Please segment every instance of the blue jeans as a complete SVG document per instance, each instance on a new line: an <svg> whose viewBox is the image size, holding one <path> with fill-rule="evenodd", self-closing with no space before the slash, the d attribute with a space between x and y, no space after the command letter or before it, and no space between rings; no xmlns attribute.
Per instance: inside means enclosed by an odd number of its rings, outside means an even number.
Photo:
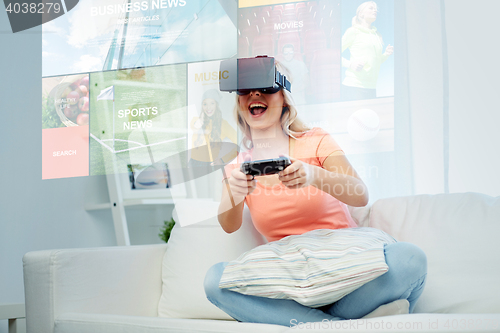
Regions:
<svg viewBox="0 0 500 333"><path fill-rule="evenodd" d="M359 319L374 310L381 305L400 299L407 299L410 304L409 313L413 312L414 307L424 288L427 271L427 262L425 253L418 247L410 243L404 242L398 242L384 246L384 252L389 271L369 282L332 304L319 308L310 308L302 305L292 300L273 299L242 294L217 287L227 262L219 263L211 267L207 272L204 283L205 290L208 300L235 319L242 322L275 324L287 326L291 326L291 322L317 322L327 320Z"/></svg>

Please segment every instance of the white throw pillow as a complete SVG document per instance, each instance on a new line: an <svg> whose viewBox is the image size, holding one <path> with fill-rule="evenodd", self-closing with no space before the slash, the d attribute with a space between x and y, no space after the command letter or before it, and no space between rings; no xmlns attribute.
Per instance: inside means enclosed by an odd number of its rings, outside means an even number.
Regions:
<svg viewBox="0 0 500 333"><path fill-rule="evenodd" d="M498 239L500 234L500 197L494 198L483 194L473 193L422 195L378 200L373 204L370 217L370 226L381 229L395 237L400 241L410 242L418 246L426 253L428 266L426 286L415 308L415 312L438 313L500 313L500 289L498 285L500 278L500 243Z"/></svg>
<svg viewBox="0 0 500 333"><path fill-rule="evenodd" d="M345 228L343 229L323 229L315 230L299 235L293 235L258 247L249 251L227 265L222 276L219 287L244 294L277 299L291 299L308 307L318 307L333 303L368 282L388 271L388 267L385 261L384 244L395 243L394 238L379 230L372 228Z"/></svg>
<svg viewBox="0 0 500 333"><path fill-rule="evenodd" d="M233 319L208 301L205 294L203 285L205 274L211 266L219 262L233 260L243 253L264 243L264 239L254 228L247 208L245 207L242 227L237 231L231 234L226 234L219 225L216 214L210 214L217 211L218 202L211 202L212 207L208 207L207 201L197 200L188 200L177 203L175 209L183 212L178 216L174 211L174 218L177 222L171 234L163 261L162 274L163 286L158 308L159 317L213 319ZM209 219L199 222L199 212L201 208L205 209ZM183 219L189 219L191 210L193 218L199 223L192 225L191 221L178 221L181 214ZM183 228L179 225L189 225Z"/></svg>

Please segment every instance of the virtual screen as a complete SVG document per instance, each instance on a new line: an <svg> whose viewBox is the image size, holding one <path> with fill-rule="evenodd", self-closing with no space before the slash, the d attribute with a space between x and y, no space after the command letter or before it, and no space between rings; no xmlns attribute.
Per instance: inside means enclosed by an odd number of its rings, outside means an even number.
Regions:
<svg viewBox="0 0 500 333"><path fill-rule="evenodd" d="M64 75L73 73L90 72L201 61L227 58L235 55L236 51L235 41L237 32L234 22L236 18L236 8L225 8L225 4L232 1L202 0L155 0L137 1L119 0L81 0L71 12L42 26L44 34L42 49L43 62L42 66L43 76Z"/></svg>
<svg viewBox="0 0 500 333"><path fill-rule="evenodd" d="M303 105L308 103L329 102L340 100L340 1L328 1L320 4L316 1L310 1L267 6L240 8L239 13L238 27L240 33L238 37L238 53L240 57L246 57L266 54L274 57L290 70L293 78L293 97L297 105Z"/></svg>
<svg viewBox="0 0 500 333"><path fill-rule="evenodd" d="M148 188L149 180L137 184L137 174L152 165L164 165L164 159L177 154L183 166L198 167L222 165L231 161L236 155L242 136L235 118L236 94L219 91L219 81L226 79L219 68L221 60L262 55L272 56L288 70L292 88L292 96L300 118L310 127L321 127L331 134L347 154L386 152L394 150L394 1L288 1L162 0L135 1L117 0L82 0L70 13L43 25L44 35L43 42L42 157L42 178L47 179L119 173L132 174L131 183ZM168 171L160 168L144 175L156 173L163 175ZM165 179L153 185L166 187Z"/></svg>
<svg viewBox="0 0 500 333"><path fill-rule="evenodd" d="M42 179L82 176L89 176L89 74L84 74L61 77L51 77L42 79Z"/></svg>

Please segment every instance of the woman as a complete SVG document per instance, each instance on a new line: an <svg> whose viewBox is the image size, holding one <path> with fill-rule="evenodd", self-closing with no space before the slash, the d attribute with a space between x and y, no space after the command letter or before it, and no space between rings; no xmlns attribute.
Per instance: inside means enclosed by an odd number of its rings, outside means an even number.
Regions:
<svg viewBox="0 0 500 333"><path fill-rule="evenodd" d="M193 118L190 125L193 131L192 141L193 148L191 151L191 165L197 167L209 167L215 164L221 164L232 160L235 156L234 145L223 145L224 142L236 143L237 139L236 132L227 121L222 118L222 113L220 107L221 96L218 90L211 89L204 92L202 99L200 116Z"/></svg>
<svg viewBox="0 0 500 333"><path fill-rule="evenodd" d="M237 163L226 166L226 184L219 209L219 221L223 229L229 233L238 230L242 223L242 214L244 202L248 205L255 226L270 242L291 235L301 234L311 230L356 227L345 205L364 206L369 202L367 188L332 137L320 128L308 129L297 117L297 111L293 105L290 93L283 89L275 93L264 93L258 90L252 90L248 94L237 96L237 118L250 150L238 156L238 162L271 158L287 154L293 163L277 175L254 177L242 174ZM209 300L238 321L275 324L290 326L293 322L310 322L349 319L411 312L423 289L426 273L426 256L418 247L408 243L401 242L384 246L384 251L389 271L361 287L333 304L317 309L306 307L292 300L274 299L245 295L217 288L226 263L218 263L210 268L205 279L205 291ZM278 63L277 70L286 75L285 69Z"/></svg>
<svg viewBox="0 0 500 333"><path fill-rule="evenodd" d="M383 54L383 41L382 37L375 27L372 27L372 23L376 20L378 11L376 2L371 1L362 3L357 9L356 15L352 20L352 27L348 28L342 38L342 52L349 48L350 54L350 61L342 57L342 66L347 68L345 74L345 78L343 82L343 99L348 100L370 99L376 97L376 87L381 65L393 54L393 46L388 45Z"/></svg>

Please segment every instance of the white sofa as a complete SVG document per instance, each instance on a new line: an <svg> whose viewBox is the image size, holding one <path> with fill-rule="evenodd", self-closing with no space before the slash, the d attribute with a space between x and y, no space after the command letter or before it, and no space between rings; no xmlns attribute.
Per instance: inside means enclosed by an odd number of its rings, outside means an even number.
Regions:
<svg viewBox="0 0 500 333"><path fill-rule="evenodd" d="M167 245L52 250L27 253L24 258L24 267L27 327L28 333L76 332L80 333L117 332L149 333L154 332L291 332L301 329L309 331L356 332L500 332L500 206L500 199L474 193L411 196L378 200L370 207L350 209L358 225L380 228L401 241L411 242L421 247L428 256L428 275L426 287L413 314L350 321L303 324L293 323L291 327L236 322L206 300L203 289L203 278L208 267L217 262L234 259L243 252L264 242L253 227L246 210L244 227L229 236L218 226L215 215L217 203L187 201L176 205L176 218L185 228L177 224ZM199 222L201 216L209 218Z"/></svg>

